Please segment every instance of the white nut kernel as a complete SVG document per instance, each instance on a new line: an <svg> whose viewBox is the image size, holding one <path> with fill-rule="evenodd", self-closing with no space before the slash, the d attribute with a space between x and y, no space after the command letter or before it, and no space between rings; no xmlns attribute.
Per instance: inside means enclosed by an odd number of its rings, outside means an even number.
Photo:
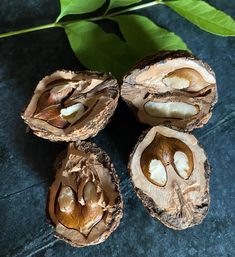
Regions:
<svg viewBox="0 0 235 257"><path fill-rule="evenodd" d="M187 179L189 175L188 173L189 169L189 164L188 159L186 154L180 151L176 151L178 152L175 152L174 157L174 163L177 170L179 174L182 178Z"/></svg>
<svg viewBox="0 0 235 257"><path fill-rule="evenodd" d="M171 102L165 103L148 101L144 106L145 111L151 116L155 117L174 118L181 118L183 119L191 117L199 112L195 106L186 103L180 102Z"/></svg>
<svg viewBox="0 0 235 257"><path fill-rule="evenodd" d="M61 117L66 120L72 124L78 120L82 116L85 111L84 105L82 103L78 103L76 104L75 104L66 108L61 109L60 114Z"/></svg>
<svg viewBox="0 0 235 257"><path fill-rule="evenodd" d="M98 199L98 197L94 183L90 182L87 182L87 183L84 188L84 192L83 193L85 202L88 203L97 203Z"/></svg>
<svg viewBox="0 0 235 257"><path fill-rule="evenodd" d="M167 177L164 165L162 163L160 160L152 159L149 165L150 178L158 184L158 185L163 186L165 185L167 181Z"/></svg>
<svg viewBox="0 0 235 257"><path fill-rule="evenodd" d="M163 83L168 87L176 89L183 89L189 87L190 83L190 81L184 78L181 78L177 76L173 76L171 77L167 77L163 79Z"/></svg>
<svg viewBox="0 0 235 257"><path fill-rule="evenodd" d="M75 198L73 190L69 187L62 187L62 188L59 195L58 200L60 211L63 212L69 213L73 212L76 203L75 202Z"/></svg>

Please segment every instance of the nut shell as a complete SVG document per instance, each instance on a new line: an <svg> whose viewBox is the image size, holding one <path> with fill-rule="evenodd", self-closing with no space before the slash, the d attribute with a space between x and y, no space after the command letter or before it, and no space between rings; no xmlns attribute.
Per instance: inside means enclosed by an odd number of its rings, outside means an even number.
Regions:
<svg viewBox="0 0 235 257"><path fill-rule="evenodd" d="M201 223L205 217L208 211L210 203L209 186L210 167L204 151L199 145L196 138L192 134L180 132L163 126L156 126L145 132L141 135L129 159L128 167L135 192L146 208L149 212L151 216L159 220L168 227L177 230L182 230ZM193 152L193 169L188 178L182 178L176 170L174 166L173 159L169 158L168 148L160 144L155 145L155 151L159 151L160 154L163 153L163 157L167 159L167 163L162 162L165 167L167 176L167 183L163 186L158 186L146 177L140 161L145 151L151 144L154 140L158 135L168 138L180 140L184 144ZM161 160L159 156L154 158Z"/></svg>
<svg viewBox="0 0 235 257"><path fill-rule="evenodd" d="M56 170L56 178L50 188L48 199L48 215L55 228L55 236L63 240L76 247L82 247L90 245L98 244L106 240L110 235L118 226L123 214L123 203L119 187L119 179L108 155L94 144L84 141L78 144L74 142L69 144L67 151L59 155L55 166ZM94 188L86 189L90 184L94 184ZM64 194L69 190L69 192L64 198ZM88 200L90 196L90 207ZM63 195L61 193L63 188Z"/></svg>
<svg viewBox="0 0 235 257"><path fill-rule="evenodd" d="M208 121L212 114L213 105L217 102L217 89L215 75L210 66L189 53L185 51L165 51L154 55L147 57L136 64L123 79L123 83L121 87L121 95L123 99L134 113L138 120L151 126L163 125L185 131L190 131L196 128L202 127ZM149 104L151 108L145 106ZM183 102L184 106L180 106Z"/></svg>
<svg viewBox="0 0 235 257"><path fill-rule="evenodd" d="M57 71L41 80L36 88L28 106L22 114L22 117L32 130L35 135L53 141L71 141L84 140L95 135L105 127L115 110L118 102L119 94L119 90L117 80L112 77L111 74L87 71L80 72L66 71Z"/></svg>

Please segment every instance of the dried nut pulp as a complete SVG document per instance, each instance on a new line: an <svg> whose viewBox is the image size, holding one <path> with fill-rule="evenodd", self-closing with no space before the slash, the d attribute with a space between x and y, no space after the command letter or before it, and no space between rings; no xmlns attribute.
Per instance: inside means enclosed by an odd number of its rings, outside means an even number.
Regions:
<svg viewBox="0 0 235 257"><path fill-rule="evenodd" d="M136 193L152 216L158 219L167 226L178 230L187 228L202 222L208 211L210 201L209 190L209 167L206 156L203 149L199 146L195 137L190 134L181 132L162 126L156 126L151 129L141 137L134 150L130 158L129 167L131 177Z"/></svg>
<svg viewBox="0 0 235 257"><path fill-rule="evenodd" d="M162 52L156 55L148 57L140 62L124 77L121 92L122 97L134 112L139 120L139 121L153 126L158 125L165 125L184 130L191 130L196 127L202 127L209 120L213 106L217 100L217 93L216 82L214 73L208 65L185 51L174 51L170 52Z"/></svg>
<svg viewBox="0 0 235 257"><path fill-rule="evenodd" d="M70 143L68 147L67 153L64 159L60 156L57 162L57 168L56 177L50 189L48 207L49 216L55 227L56 236L66 241L72 245L79 247L101 243L114 231L119 224L122 214L123 203L121 197L119 189L119 181L109 157L100 149L93 144L85 142L81 142L80 144Z"/></svg>
<svg viewBox="0 0 235 257"><path fill-rule="evenodd" d="M106 124L113 113L117 105L119 94L117 82L110 74L91 72L80 72L58 71L44 78L40 81L36 88L33 96L28 106L22 115L22 117L36 135L54 141L70 141L83 140L97 134Z"/></svg>

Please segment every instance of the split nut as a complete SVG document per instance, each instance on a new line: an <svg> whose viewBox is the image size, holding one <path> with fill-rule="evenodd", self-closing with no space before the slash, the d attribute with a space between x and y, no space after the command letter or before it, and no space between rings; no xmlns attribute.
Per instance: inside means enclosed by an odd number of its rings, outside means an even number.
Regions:
<svg viewBox="0 0 235 257"><path fill-rule="evenodd" d="M209 190L209 175L210 171L207 159L204 151L198 144L196 139L193 135L181 132L162 126L157 126L152 128L140 138L133 152L130 157L129 166L130 174L134 188L138 196L144 205L153 217L158 219L167 226L179 230L184 229L201 223L208 211L210 201Z"/></svg>
<svg viewBox="0 0 235 257"><path fill-rule="evenodd" d="M107 124L117 105L119 96L119 91L117 81L109 74L85 71L81 72L62 71L58 71L42 79L37 86L30 102L26 109L22 114L22 117L36 135L54 141L70 141L83 140L96 135Z"/></svg>
<svg viewBox="0 0 235 257"><path fill-rule="evenodd" d="M65 158L61 159L61 156L57 161L57 166L56 177L50 189L49 195L48 206L49 217L55 228L56 236L75 246L79 247L101 243L108 238L111 233L116 229L119 224L122 214L123 204L119 188L119 181L110 159L101 149L90 143L82 142L80 144L74 143L69 144Z"/></svg>
<svg viewBox="0 0 235 257"><path fill-rule="evenodd" d="M213 107L217 100L217 89L215 75L209 65L198 59L186 51L166 51L146 58L137 63L129 73L124 77L121 89L121 95L123 99L134 113L139 121L147 124L151 126L161 125L165 125L185 131L189 131L202 126L207 123L212 114Z"/></svg>

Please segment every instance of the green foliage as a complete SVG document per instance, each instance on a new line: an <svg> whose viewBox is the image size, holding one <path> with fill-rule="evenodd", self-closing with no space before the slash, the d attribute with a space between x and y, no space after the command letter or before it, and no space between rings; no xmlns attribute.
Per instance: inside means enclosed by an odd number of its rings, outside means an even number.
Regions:
<svg viewBox="0 0 235 257"><path fill-rule="evenodd" d="M142 1L140 0L110 0L109 4L104 16L98 17L88 20L79 21L63 25L71 46L78 59L89 69L103 71L111 71L116 77L121 77L136 60L153 53L163 50L188 50L186 45L179 36L160 27L148 18L140 15L132 14L119 15L121 12L107 14L108 11L114 8L127 6ZM209 32L225 36L235 35L235 23L233 19L224 13L218 10L201 0L182 0L164 1L156 0L155 4L165 4L187 19L201 28ZM62 10L58 19L68 14L76 14L94 11L104 4L104 0L95 1L89 0L60 0ZM121 40L117 35L105 32L96 24L90 21L95 21L101 19L109 19L118 23L121 32L125 41ZM139 7L127 8L126 11L136 10ZM147 7L150 3L146 3L141 5Z"/></svg>
<svg viewBox="0 0 235 257"><path fill-rule="evenodd" d="M92 70L111 72L116 76L119 77L124 74L130 66L137 58L132 52L129 48L127 44L114 34L110 33L106 33L96 24L92 22L86 21L80 21L65 26L65 30L69 40L71 46L75 54L80 61L88 68Z"/></svg>
<svg viewBox="0 0 235 257"><path fill-rule="evenodd" d="M77 14L81 14L88 13L92 12L96 10L104 4L106 0L60 0L61 10L60 14L57 19L57 23L60 19L67 15Z"/></svg>
<svg viewBox="0 0 235 257"><path fill-rule="evenodd" d="M216 9L207 3L201 0L179 0L175 1L168 1L164 3L171 8L176 12L188 20L202 29L206 31L217 35L226 36L235 36L235 20L228 15L223 12Z"/></svg>
<svg viewBox="0 0 235 257"><path fill-rule="evenodd" d="M202 0L155 0L138 4L142 0L60 0L61 10L56 22L18 31L4 33L0 34L0 38L2 38L48 28L60 27L64 28L72 49L81 63L89 69L101 71L111 72L117 77L121 77L136 60L152 53L155 53L161 50L178 50L176 49L188 50L186 45L179 36L160 27L148 18L144 16L133 14L124 14L126 13L159 4L167 6L191 22L207 32L223 36L235 36L235 20L223 12L216 9ZM114 34L105 32L96 22L102 20L104 21L108 19L117 22L124 40ZM62 22L61 19L66 16L75 15L88 14L86 19L82 19L78 17L72 21ZM98 9L107 5L103 15L95 17L91 14ZM115 8L120 8L127 7L117 11L113 10Z"/></svg>
<svg viewBox="0 0 235 257"><path fill-rule="evenodd" d="M72 48L78 59L88 68L92 70L109 71L113 74L118 77L122 76L135 61L149 54L162 50L171 50L182 49L187 50L187 47L181 39L173 33L161 28L145 17L137 15L121 15L111 19L118 22L126 43L113 33L106 33L95 23L87 21L79 21L65 26L65 30Z"/></svg>
<svg viewBox="0 0 235 257"><path fill-rule="evenodd" d="M162 50L188 50L186 45L179 36L160 27L154 23L146 17L138 15L131 14L129 15L123 15L117 16L112 19L118 22L121 31L125 39L131 48L135 50L139 57L143 57L152 53L155 53Z"/></svg>

